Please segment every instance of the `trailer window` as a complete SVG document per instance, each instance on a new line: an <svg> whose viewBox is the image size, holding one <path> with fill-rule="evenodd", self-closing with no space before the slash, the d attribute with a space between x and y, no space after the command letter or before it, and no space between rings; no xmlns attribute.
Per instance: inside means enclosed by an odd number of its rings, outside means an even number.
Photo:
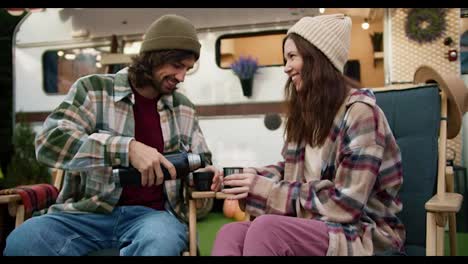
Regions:
<svg viewBox="0 0 468 264"><path fill-rule="evenodd" d="M229 69L232 63L241 56L249 56L257 58L260 66L278 66L283 65L283 60L282 47L283 41L286 35L287 30L276 30L272 31L268 31L249 33L222 35L216 40L216 62L218 66L224 69Z"/></svg>
<svg viewBox="0 0 468 264"><path fill-rule="evenodd" d="M47 51L43 54L43 58L44 89L47 94L66 94L74 82L79 78L91 74L104 73L108 70L100 64L102 53L109 53L111 47L107 46L101 46L103 47L82 48L55 50L51 50Z"/></svg>

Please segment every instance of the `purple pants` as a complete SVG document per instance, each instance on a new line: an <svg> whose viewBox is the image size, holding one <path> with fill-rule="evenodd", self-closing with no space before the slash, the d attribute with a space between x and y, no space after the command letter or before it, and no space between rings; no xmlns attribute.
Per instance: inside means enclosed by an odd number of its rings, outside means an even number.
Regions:
<svg viewBox="0 0 468 264"><path fill-rule="evenodd" d="M300 218L276 215L261 215L251 222L235 222L224 225L218 232L213 247L211 254L213 256L325 256L327 251L329 238L328 233L328 229L325 223L320 221Z"/></svg>

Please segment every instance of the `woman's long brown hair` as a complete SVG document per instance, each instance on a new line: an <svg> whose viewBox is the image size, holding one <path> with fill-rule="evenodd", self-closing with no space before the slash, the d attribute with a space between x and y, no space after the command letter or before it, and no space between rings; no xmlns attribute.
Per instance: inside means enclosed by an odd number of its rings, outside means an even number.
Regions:
<svg viewBox="0 0 468 264"><path fill-rule="evenodd" d="M299 53L303 59L303 67L301 72L302 82L302 88L298 93L289 77L286 83L285 88L287 115L286 129L285 130L287 142L300 142L304 140L313 147L319 147L323 145L332 127L335 116L348 94L350 87L356 88L360 88L360 84L357 82L345 77L342 73L338 71L324 54L309 42L296 34L292 33L286 37L293 40Z"/></svg>

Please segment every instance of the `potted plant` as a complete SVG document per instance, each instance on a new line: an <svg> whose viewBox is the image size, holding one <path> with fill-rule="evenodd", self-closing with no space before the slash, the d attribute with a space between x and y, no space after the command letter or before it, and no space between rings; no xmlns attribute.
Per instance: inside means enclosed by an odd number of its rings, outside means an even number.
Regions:
<svg viewBox="0 0 468 264"><path fill-rule="evenodd" d="M371 34L369 34L371 39L372 44L374 52L379 52L383 51L383 32L375 32Z"/></svg>
<svg viewBox="0 0 468 264"><path fill-rule="evenodd" d="M231 68L236 76L240 79L241 84L244 96L250 97L252 94L253 78L258 69L258 60L253 58L250 56L245 57L241 55L238 60L231 64Z"/></svg>
<svg viewBox="0 0 468 264"><path fill-rule="evenodd" d="M50 183L51 179L48 167L38 162L36 158L34 141L36 134L29 123L23 121L22 113L20 113L19 121L15 126L13 141L14 148L10 163L8 165L3 179L0 179L0 184L1 188L12 188L19 185L27 185L41 183Z"/></svg>

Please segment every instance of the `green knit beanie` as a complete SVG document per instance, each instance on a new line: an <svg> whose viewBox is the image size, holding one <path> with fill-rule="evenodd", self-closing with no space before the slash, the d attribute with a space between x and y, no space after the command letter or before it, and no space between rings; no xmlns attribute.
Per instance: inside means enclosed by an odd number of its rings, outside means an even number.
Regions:
<svg viewBox="0 0 468 264"><path fill-rule="evenodd" d="M170 49L177 49L193 51L199 58L201 43L200 45L194 25L186 18L176 15L164 15L152 23L146 32L140 50L140 54L144 52L150 51Z"/></svg>

